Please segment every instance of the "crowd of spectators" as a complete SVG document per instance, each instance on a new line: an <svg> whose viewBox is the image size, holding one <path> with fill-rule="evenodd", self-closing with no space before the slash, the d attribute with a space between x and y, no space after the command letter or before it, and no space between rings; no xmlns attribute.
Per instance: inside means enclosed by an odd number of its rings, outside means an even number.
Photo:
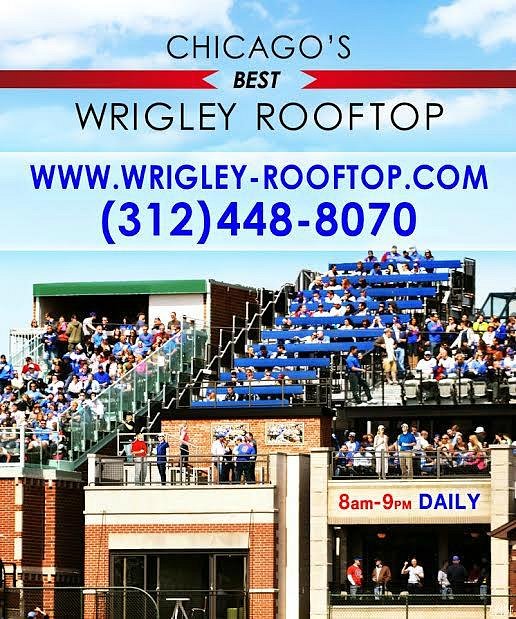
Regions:
<svg viewBox="0 0 516 619"><path fill-rule="evenodd" d="M378 259L372 250L349 271L341 271L335 263L326 274L316 275L308 290L301 290L294 295L291 311L282 320L268 346L264 344L247 348L246 357L272 360L264 373L248 367L244 380L237 380L234 370L231 380L218 384L228 387L224 395L217 395L216 389L207 389L206 399L233 401L254 397L235 393L235 385L255 386L266 392L264 381L278 385L291 382L287 373L295 370L295 366L275 365L274 359L325 357L330 355L323 349L317 351L317 345L332 343L349 343L349 348L343 354L345 367L356 404L375 404L367 388L360 364L363 354L351 345L358 344L360 350L367 352L376 350L381 357L385 383L397 384L399 379L413 378L433 382L424 397L432 398L436 382L444 378L460 378L486 382L493 400L506 398L507 390L500 390L500 383L516 375L516 315L503 322L496 316L487 319L483 314L441 317L434 310L425 314L423 309L400 310L398 305L405 296L403 285L389 281L388 275L432 273L440 267L432 267L435 259L430 249L420 254L414 246L401 252L394 246ZM287 350L286 343L315 345L313 351L292 352ZM397 288L396 296L375 298L376 288ZM325 318L320 324L313 320L306 325L292 319L303 318ZM383 275L382 280L368 283L368 275ZM421 284L409 280L406 285L417 291ZM366 393L367 402L362 403L359 389ZM256 400L275 397L255 395ZM368 335L368 329L377 329L373 334ZM349 278L353 276L357 283L351 284ZM347 338L344 331L354 331Z"/></svg>
<svg viewBox="0 0 516 619"><path fill-rule="evenodd" d="M99 396L109 385L116 383L134 369L135 373L146 373L149 354L163 346L168 352L173 350L182 336L182 326L175 313L171 313L169 322L165 325L158 316L150 326L144 313L139 313L133 323L124 318L121 323L112 324L105 315L98 319L93 311L81 322L75 314L67 320L61 315L57 320L50 314L46 314L41 337L42 358L41 365L34 359L27 357L20 371L13 367L4 354L0 356L0 461L8 462L19 456L20 450L18 429L23 426L25 430L25 455L27 462L41 463L53 459L66 459L94 440L96 431L105 429L104 406Z"/></svg>
<svg viewBox="0 0 516 619"><path fill-rule="evenodd" d="M383 424L378 426L376 434L368 433L359 438L353 430L346 433L341 441L333 434L334 454L334 476L377 476L384 479L388 476L399 476L410 479L414 476L435 476L439 470L440 475L487 473L489 469L489 455L488 444L512 446L511 438L505 433L496 433L489 442L483 426L477 426L472 433L464 433L456 423L441 433L435 433L432 437L426 428L419 430L417 424L402 423L399 431L389 437Z"/></svg>

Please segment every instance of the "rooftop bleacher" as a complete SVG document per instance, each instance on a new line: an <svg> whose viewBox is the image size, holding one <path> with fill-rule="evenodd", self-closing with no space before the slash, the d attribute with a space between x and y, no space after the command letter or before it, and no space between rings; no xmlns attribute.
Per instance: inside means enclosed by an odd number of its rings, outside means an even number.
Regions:
<svg viewBox="0 0 516 619"><path fill-rule="evenodd" d="M228 403L226 389L232 385L245 391L248 377L242 370L250 367L257 373L252 375L255 382L264 379L264 370L272 371L270 386L261 387L261 395L256 397L256 402L275 401L274 383L285 380L302 388L294 398L286 391L289 402L299 404L309 385L319 378L321 371L333 370L332 401L349 400L349 387L344 361L351 348L356 346L369 373L369 380L375 383L382 374L381 364L372 357L378 356L377 339L382 337L385 329L395 323L405 330L411 318L416 316L420 325L421 342L425 343L429 335L426 331L427 307L438 307L443 289L450 290L454 270L462 268L462 260L409 260L402 258L382 262L329 263L328 272L313 276L298 293L291 296L287 313L274 318L275 328L265 327L261 329L259 341L249 342L246 356L233 355L230 367L238 369L237 373L222 371L217 380L206 379L197 391L192 391L192 408L216 405L206 403L209 393L211 401L224 402L223 406L239 406L233 395ZM455 376L450 372L451 387L443 382L442 400L459 401L467 398L469 402L481 393L480 388L472 386L474 381L459 374L460 385L454 386ZM402 386L396 396L397 403L419 403L423 401L421 384L415 388L409 379L406 390ZM410 378L410 369L405 362L403 379ZM253 398L246 397L246 406L253 405ZM413 381L422 380L414 372ZM383 271L372 274L373 267ZM423 354L418 350L418 359ZM403 272L397 273L398 266Z"/></svg>

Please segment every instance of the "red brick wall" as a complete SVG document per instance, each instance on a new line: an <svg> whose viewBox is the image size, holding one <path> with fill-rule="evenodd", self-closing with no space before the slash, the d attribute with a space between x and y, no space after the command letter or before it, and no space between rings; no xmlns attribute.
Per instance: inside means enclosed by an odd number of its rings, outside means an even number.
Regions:
<svg viewBox="0 0 516 619"><path fill-rule="evenodd" d="M276 537L277 527L273 524L227 524L205 525L196 524L180 525L143 525L111 525L104 527L100 525L86 526L85 537L85 587L95 587L109 586L109 549L108 542L110 533L208 533L235 532L250 534L248 585L249 589L271 589L277 587L276 572ZM270 592L250 595L250 619L275 619L276 596Z"/></svg>
<svg viewBox="0 0 516 619"><path fill-rule="evenodd" d="M58 570L62 568L74 570L81 576L83 567L84 520L83 516L84 498L82 484L60 480L46 481L40 479L20 478L17 483L23 485L23 505L15 505L15 479L0 479L0 556L6 562L14 562L14 540L16 536L22 537L22 558L16 562L22 567L35 568L47 567ZM22 533L15 533L15 511L22 511ZM32 586L38 585L33 576L29 576Z"/></svg>
<svg viewBox="0 0 516 619"><path fill-rule="evenodd" d="M47 528L46 517L45 490L45 481L37 479L31 479L23 478L23 526L22 565L38 567L42 567L45 563L45 552L54 547L55 541L52 528Z"/></svg>
<svg viewBox="0 0 516 619"><path fill-rule="evenodd" d="M0 479L0 557L6 562L12 562L14 559L14 514L16 508L14 502L14 492L15 484L14 479Z"/></svg>
<svg viewBox="0 0 516 619"><path fill-rule="evenodd" d="M210 419L188 420L189 436L192 443L195 447L191 452L192 454L207 455L211 454L211 445L213 441L212 427L225 424L232 425L247 424L256 441L259 455L281 452L292 453L305 453L316 447L331 447L331 417L327 416L306 418L291 418L265 419L244 417L237 419ZM287 422L304 423L304 445L300 446L288 445L266 445L265 433L267 425L271 423L278 423ZM180 428L185 419L162 420L162 431L169 433L174 437L178 437Z"/></svg>

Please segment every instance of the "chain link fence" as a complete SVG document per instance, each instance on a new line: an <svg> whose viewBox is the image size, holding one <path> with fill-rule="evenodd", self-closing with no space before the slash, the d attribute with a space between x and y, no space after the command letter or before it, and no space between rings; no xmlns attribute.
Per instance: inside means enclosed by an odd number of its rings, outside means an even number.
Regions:
<svg viewBox="0 0 516 619"><path fill-rule="evenodd" d="M5 589L5 600L2 619L18 619L27 617L28 613L39 607L52 619L159 619L160 615L157 604L151 595L144 590L134 587L109 587L96 589L75 587L26 587L22 588ZM165 613L163 617L170 616Z"/></svg>

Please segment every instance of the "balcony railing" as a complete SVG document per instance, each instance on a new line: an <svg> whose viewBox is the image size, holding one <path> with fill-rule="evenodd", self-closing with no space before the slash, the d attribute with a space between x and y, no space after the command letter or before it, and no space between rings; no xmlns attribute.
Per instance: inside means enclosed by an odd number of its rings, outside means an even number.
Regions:
<svg viewBox="0 0 516 619"><path fill-rule="evenodd" d="M329 380L325 379L306 380L302 379L290 379L287 370L284 378L274 379L271 375L271 380L258 380L254 379L212 384L206 384L200 387L189 386L189 401L192 408L267 408L300 406L329 407L331 400L331 384Z"/></svg>
<svg viewBox="0 0 516 619"><path fill-rule="evenodd" d="M379 452L362 448L357 452L343 451L333 452L331 456L332 461L329 467L330 479L369 478L435 478L440 479L447 478L454 479L462 477L490 477L491 455L489 449L461 451L450 451L444 448L439 448L435 450L421 450L410 452L387 451Z"/></svg>
<svg viewBox="0 0 516 619"><path fill-rule="evenodd" d="M270 483L270 465L268 456L244 456L230 453L225 456L202 455L198 456L186 455L134 457L130 455L113 457L105 456L89 456L88 485L156 486L208 486L249 485L264 485Z"/></svg>
<svg viewBox="0 0 516 619"><path fill-rule="evenodd" d="M91 393L89 398L77 401L41 426L28 418L23 426L18 429L0 427L0 461L68 469L103 439L108 440L126 414L146 414L151 400L163 400L165 385L174 385L174 380L196 357L203 358L207 339L207 332L191 322L186 325L177 343L170 339L160 348L148 355L120 378L97 393Z"/></svg>

